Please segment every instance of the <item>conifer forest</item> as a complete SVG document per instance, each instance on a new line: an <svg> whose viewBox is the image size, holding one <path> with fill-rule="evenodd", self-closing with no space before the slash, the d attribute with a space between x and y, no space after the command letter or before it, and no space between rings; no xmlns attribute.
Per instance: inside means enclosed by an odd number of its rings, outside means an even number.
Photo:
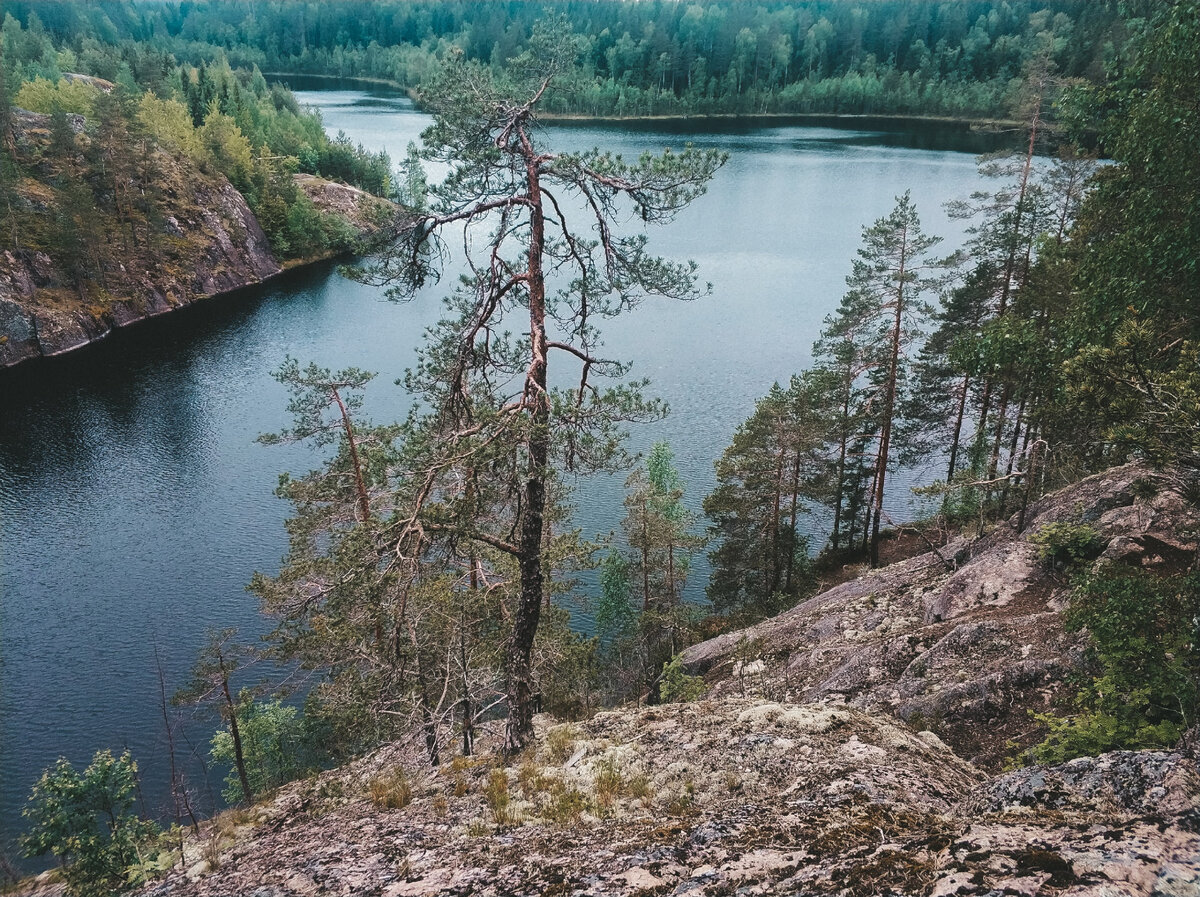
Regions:
<svg viewBox="0 0 1200 897"><path fill-rule="evenodd" d="M486 802L483 824L435 810L465 838L623 818L622 800L653 806L646 781L598 764L592 797L538 780L531 757L570 769L584 728L652 708L708 705L782 672L757 698L807 706L818 694L871 710L864 691L796 683L863 628L843 623L786 652L768 644L854 581L870 596L926 561L952 578L1002 538L1032 560L1022 601L1048 601L1042 618L1067 648L1012 705L1021 717L994 745L923 709L889 715L991 774L1134 751L1195 752L1200 710L1200 548L1192 521L1200 502L1200 4L1197 0L371 0L5 1L0 36L0 408L0 710L0 884L16 893L191 894L224 865L220 820L404 744L406 769L369 780L368 804L397 814L443 779ZM19 750L53 684L25 618L78 628L92 587L30 554L33 526L88 526L91 470L120 487L147 526L106 533L136 589L146 556L164 568L149 590L200 595L223 528L260 553L238 567L244 615L202 606L156 620L154 645L79 634L97 688L137 691L147 711L120 724L145 739L97 743L71 725L35 769ZM761 241L820 242L834 228L851 252L817 260L813 283L773 280L780 306L740 305L736 282L768 276L769 264L744 249L690 259L690 230L719 229L757 173L739 154L763 141L788 166L817 151L849 206L880 145L899 159L861 221L805 210L814 194L769 181L802 225L760 212ZM211 521L182 562L157 553L163 522L189 502L193 460L222 418L248 421L255 488L209 492ZM748 319L785 333L795 363L720 396L702 394L678 365L694 327L723 352L686 360L736 384L771 354ZM854 860L857 878L760 893L951 894L934 874ZM218 365L213 347L263 316L307 315L303 335L263 350L249 339ZM1044 516L1060 492L1136 469L1119 502ZM413 140L342 131L342 109L421 124ZM1110 508L1154 506L1155 536L1105 530ZM683 821L708 812L689 784L656 810ZM1000 571L977 590L997 607L1012 574ZM905 676L951 677L950 671L905 656ZM932 195L930 185L952 168L969 190ZM273 522L242 525L238 505L258 502ZM899 844L900 810L871 828ZM127 448L152 430L154 462ZM927 603L923 626L942 625L950 611ZM132 601L102 616L158 614ZM63 510L27 496L60 492Z"/></svg>

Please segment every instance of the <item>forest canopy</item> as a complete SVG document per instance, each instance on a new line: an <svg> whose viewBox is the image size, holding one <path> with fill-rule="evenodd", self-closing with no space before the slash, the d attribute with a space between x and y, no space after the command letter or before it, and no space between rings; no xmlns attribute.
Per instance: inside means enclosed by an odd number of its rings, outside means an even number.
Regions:
<svg viewBox="0 0 1200 897"><path fill-rule="evenodd" d="M421 0L414 2L255 2L122 2L44 4L23 2L5 4L10 14L26 28L44 30L56 46L69 48L68 69L117 81L126 66L139 82L164 53L194 65L224 61L239 68L276 72L379 78L419 90L452 48L497 70L526 49L536 23L562 13L585 42L577 74L547 96L547 112L613 115L812 112L1007 117L1027 61L1046 50L1063 76L1097 80L1120 59L1143 20L1118 17L1113 4L1066 0L911 0L776 2L566 2L542 3ZM49 74L55 59L33 61L31 70Z"/></svg>

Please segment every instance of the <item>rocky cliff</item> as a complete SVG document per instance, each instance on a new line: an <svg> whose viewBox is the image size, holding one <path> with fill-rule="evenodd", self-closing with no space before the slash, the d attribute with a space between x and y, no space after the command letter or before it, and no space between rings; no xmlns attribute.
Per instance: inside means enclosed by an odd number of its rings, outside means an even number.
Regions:
<svg viewBox="0 0 1200 897"><path fill-rule="evenodd" d="M0 252L0 368L38 357L63 354L101 338L114 329L214 296L264 281L282 270L262 229L242 195L218 172L203 172L180 155L158 150L153 157L159 208L152 225L132 237L112 231L88 235L89 269L85 283L68 275L62 260L36 249ZM391 205L354 188L300 175L298 182L320 210L342 215L360 235L372 234ZM31 179L22 184L20 193L29 213L49 222L56 214L58 197L43 184ZM32 155L48 138L48 117L20 111L15 114L18 138ZM76 115L71 125L81 133L82 120ZM97 226L112 226L103 217Z"/></svg>

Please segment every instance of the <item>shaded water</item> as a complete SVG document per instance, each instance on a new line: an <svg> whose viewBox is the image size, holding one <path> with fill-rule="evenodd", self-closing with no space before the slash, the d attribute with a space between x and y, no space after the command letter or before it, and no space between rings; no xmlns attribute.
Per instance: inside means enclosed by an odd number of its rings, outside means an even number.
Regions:
<svg viewBox="0 0 1200 897"><path fill-rule="evenodd" d="M0 376L0 848L11 842L20 826L19 809L39 771L61 754L83 763L100 747L129 747L143 766L147 809L161 808L166 781L154 649L162 659L168 694L181 684L208 627L239 626L249 637L266 629L244 587L254 570L274 571L287 544L282 524L288 508L272 494L279 470L303 471L317 460L305 447L261 447L254 437L286 424L284 389L269 376L288 354L334 368L353 365L381 372L368 395L367 412L378 421L402 415L408 400L392 383L412 361L424 327L437 317L442 289L431 287L403 306L383 301L378 289L348 282L327 263L121 332L73 357L17 368ZM926 130L867 131L793 125L723 125L700 133L680 124L635 127L555 126L545 137L564 150L602 145L630 156L689 141L732 153L707 194L651 240L658 253L696 260L712 294L693 303L654 301L605 326L608 355L635 361L634 376L647 376L673 413L664 422L638 429L634 447L670 440L694 511L713 482L712 463L768 386L809 365L811 344L823 318L837 306L863 226L891 210L895 195L911 187L928 231L945 236L947 251L962 242L962 224L948 220L940 207L978 187L974 158ZM428 121L401 97L353 88L300 92L300 100L321 108L327 128L399 158ZM580 484L576 521L588 536L620 526L622 477ZM688 593L703 595L703 563L696 565ZM203 743L211 729L197 724L191 736ZM897 494L892 512L903 515L908 501Z"/></svg>

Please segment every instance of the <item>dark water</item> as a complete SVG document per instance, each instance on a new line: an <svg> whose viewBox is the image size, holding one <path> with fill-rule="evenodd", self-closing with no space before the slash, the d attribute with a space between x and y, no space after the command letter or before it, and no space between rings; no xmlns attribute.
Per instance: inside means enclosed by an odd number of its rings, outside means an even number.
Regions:
<svg viewBox="0 0 1200 897"><path fill-rule="evenodd" d="M143 766L147 809L161 807L166 782L154 649L162 659L168 694L181 684L208 627L238 626L251 636L266 628L244 587L254 570L274 571L284 550L286 506L272 495L280 470L302 471L317 461L304 447L259 447L254 438L286 423L284 390L269 375L288 354L334 367L353 365L380 372L366 406L377 421L401 415L408 400L392 383L412 360L423 329L438 315L440 290L433 287L403 306L384 302L378 290L346 281L327 264L124 331L77 355L0 374L0 848L9 844L20 826L19 810L39 772L59 755L84 763L99 747L130 748ZM712 466L735 428L771 383L807 366L819 323L837 304L863 226L891 210L895 195L911 187L928 231L944 235L947 250L962 241L961 224L948 221L940 206L978 187L973 157L922 131L855 130L777 124L696 132L682 127L555 127L546 135L558 148L610 147L631 156L687 141L728 150L732 157L704 197L651 240L661 254L696 260L713 293L694 303L651 302L605 328L609 355L635 360L634 376L648 376L673 411L666 421L635 433L634 447L670 440L694 509L713 482ZM338 89L304 92L301 101L320 106L328 129L400 157L428 120L395 95ZM619 526L621 477L580 485L577 520L588 535ZM702 595L704 567L698 564L689 589ZM897 494L892 513L906 514L908 500ZM202 742L211 732L197 724L191 736Z"/></svg>

